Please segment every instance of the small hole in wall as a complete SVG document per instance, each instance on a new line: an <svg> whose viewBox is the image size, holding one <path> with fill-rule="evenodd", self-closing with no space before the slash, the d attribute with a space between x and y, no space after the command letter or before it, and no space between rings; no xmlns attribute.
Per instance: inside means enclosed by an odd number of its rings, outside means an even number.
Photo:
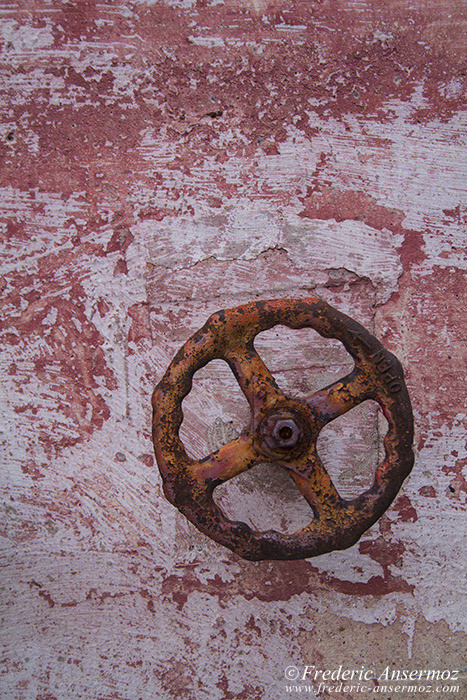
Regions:
<svg viewBox="0 0 467 700"><path fill-rule="evenodd" d="M308 525L313 518L313 513L310 507L301 494L289 474L281 467L272 463L263 463L218 486L213 493L214 500L229 519L243 521L255 530L262 531L271 529L290 535Z"/></svg>
<svg viewBox="0 0 467 700"><path fill-rule="evenodd" d="M182 403L183 419L179 434L189 456L195 459L201 459L239 435L248 425L250 418L250 407L227 363L222 360L213 360L195 373L191 391Z"/></svg>
<svg viewBox="0 0 467 700"><path fill-rule="evenodd" d="M374 401L368 400L331 422L320 432L317 443L318 452L323 463L341 496L348 499L354 498L373 485L375 471L384 458L384 447L383 440L388 428L388 424L378 404Z"/></svg>
<svg viewBox="0 0 467 700"><path fill-rule="evenodd" d="M337 340L324 338L311 328L307 328L296 330L279 325L267 331L260 332L254 342L255 348L275 378L281 389L289 396L295 398L304 398L319 389L347 375L354 368L354 362L341 343Z"/></svg>

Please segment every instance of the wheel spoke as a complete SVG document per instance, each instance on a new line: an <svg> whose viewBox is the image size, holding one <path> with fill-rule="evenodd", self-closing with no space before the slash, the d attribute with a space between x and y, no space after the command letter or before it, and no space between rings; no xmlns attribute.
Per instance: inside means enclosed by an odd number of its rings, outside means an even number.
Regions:
<svg viewBox="0 0 467 700"><path fill-rule="evenodd" d="M262 459L255 449L250 436L246 434L243 434L234 440L224 445L207 457L195 463L194 468L197 477L206 480L204 481L224 482L242 473L261 461Z"/></svg>
<svg viewBox="0 0 467 700"><path fill-rule="evenodd" d="M261 409L268 409L272 407L276 404L284 401L285 397L279 388L274 378L253 346L252 342L244 346L235 348L234 352L228 354L226 358L241 388L249 403L254 415Z"/></svg>
<svg viewBox="0 0 467 700"><path fill-rule="evenodd" d="M294 462L293 465L285 465L290 471L292 476L300 491L311 507L316 519L327 519L332 518L334 521L344 506L344 502L341 498L330 477L323 465L314 445L304 456Z"/></svg>
<svg viewBox="0 0 467 700"><path fill-rule="evenodd" d="M363 401L373 396L371 385L366 375L358 370L354 369L350 374L328 386L316 392L305 399L307 404L312 410L317 424L320 429L336 418L344 414L361 403Z"/></svg>

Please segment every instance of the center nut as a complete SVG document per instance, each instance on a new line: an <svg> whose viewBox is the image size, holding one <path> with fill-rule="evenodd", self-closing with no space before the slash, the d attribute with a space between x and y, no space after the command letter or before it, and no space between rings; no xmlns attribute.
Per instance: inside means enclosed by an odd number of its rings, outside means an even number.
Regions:
<svg viewBox="0 0 467 700"><path fill-rule="evenodd" d="M311 426L309 420L302 412L295 409L284 409L275 412L264 418L259 427L259 439L262 450L269 456L277 458L288 459L295 458L303 453L308 447L310 443L311 433Z"/></svg>

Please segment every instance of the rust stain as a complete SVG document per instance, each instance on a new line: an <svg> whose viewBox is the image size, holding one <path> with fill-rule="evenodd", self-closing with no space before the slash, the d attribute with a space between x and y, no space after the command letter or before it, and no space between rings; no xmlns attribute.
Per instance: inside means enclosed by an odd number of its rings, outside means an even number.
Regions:
<svg viewBox="0 0 467 700"><path fill-rule="evenodd" d="M255 302L216 313L180 349L153 394L153 437L156 457L163 480L165 495L200 531L247 559L301 559L352 546L361 536L388 508L413 465L413 422L410 402L404 381L402 367L396 358L359 324L314 296L306 300L285 299ZM256 351L253 342L257 334L279 324L297 329L311 327L323 336L339 339L356 362L350 374L304 400L297 400L283 394ZM179 435L183 416L181 404L190 391L194 373L217 357L227 361L250 405L251 417L249 425L239 437L201 460L189 459ZM244 523L229 520L215 503L212 496L215 487L266 460L271 459L288 471L309 504L314 517L311 523L293 535L287 535L274 531L256 532ZM342 499L318 456L316 442L320 430L331 421L369 398L379 402L390 427L385 438L385 459L377 469L372 487L353 500Z"/></svg>

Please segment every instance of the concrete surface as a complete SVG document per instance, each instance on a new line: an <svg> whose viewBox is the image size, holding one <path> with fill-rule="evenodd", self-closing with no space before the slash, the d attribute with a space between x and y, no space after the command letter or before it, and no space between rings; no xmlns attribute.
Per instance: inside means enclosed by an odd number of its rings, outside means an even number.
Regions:
<svg viewBox="0 0 467 700"><path fill-rule="evenodd" d="M423 692L384 690L388 669L450 671L432 683L431 697L462 697L466 680L454 681L465 651L465 357L465 231L462 216L462 64L465 57L465 7L460 0L373 0L225 0L108 3L25 0L1 3L1 117L0 130L2 404L1 697L21 700L110 699L266 700L296 696L292 685L311 684L313 669L375 670L368 689L302 689L307 698L420 697ZM259 298L301 297L315 292L368 327L403 362L416 420L416 466L390 510L352 549L298 562L245 562L200 534L164 499L150 439L150 395L178 347L216 310ZM184 406L183 437L191 454L205 454L240 431L248 416L246 401L221 361L201 371ZM301 396L344 374L349 361L340 344L277 328L259 337L257 347L284 389ZM344 494L353 494L368 485L381 454L379 414L370 402L334 422L319 438L324 461ZM277 467L263 465L218 490L224 510L257 525L292 531L307 521L308 509Z"/></svg>

